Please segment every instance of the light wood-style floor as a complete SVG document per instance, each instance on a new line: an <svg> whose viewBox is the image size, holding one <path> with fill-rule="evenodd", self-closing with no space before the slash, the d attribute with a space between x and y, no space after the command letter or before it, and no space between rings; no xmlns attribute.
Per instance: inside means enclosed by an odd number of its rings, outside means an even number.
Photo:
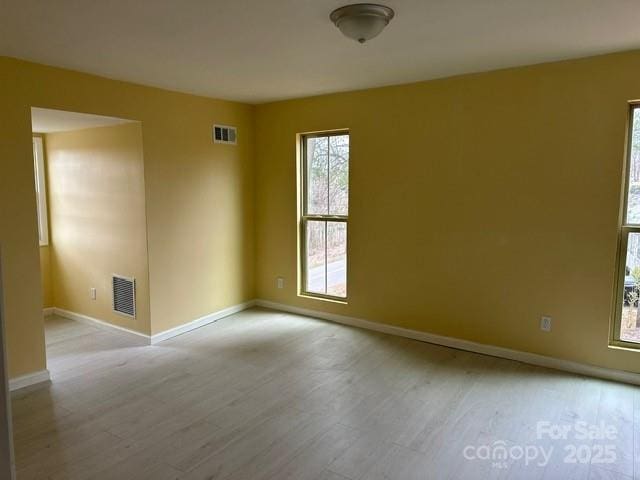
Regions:
<svg viewBox="0 0 640 480"><path fill-rule="evenodd" d="M640 479L640 388L591 379L343 326L300 316L252 309L155 346L141 346L135 339L56 317L48 318L46 330L48 363L54 383L35 391L14 395L13 407L18 479L70 479L165 480L169 479L294 480L559 479ZM536 427L538 421L574 427L576 421L613 426L617 432L614 440L553 441L537 438ZM555 447L550 461L545 467L512 457L503 462L464 458L485 455L480 447L500 445L507 448L532 446ZM569 444L584 445L581 460L601 444L611 444L617 459L612 463L564 463Z"/></svg>

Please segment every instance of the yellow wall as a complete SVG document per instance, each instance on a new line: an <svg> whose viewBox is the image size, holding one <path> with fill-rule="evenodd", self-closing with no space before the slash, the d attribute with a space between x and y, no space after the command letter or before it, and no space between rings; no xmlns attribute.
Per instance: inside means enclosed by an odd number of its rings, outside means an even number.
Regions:
<svg viewBox="0 0 640 480"><path fill-rule="evenodd" d="M150 315L155 321L150 331L155 333L221 309L253 298L253 133L253 107L232 102L221 101L160 90L7 58L0 56L0 90L2 109L0 117L0 229L10 377L40 370L45 367L42 309L42 288L40 282L31 136L30 107L34 106L139 120L142 124L149 265ZM211 143L212 123L238 126L238 147Z"/></svg>
<svg viewBox="0 0 640 480"><path fill-rule="evenodd" d="M47 308L54 307L53 292L51 268L51 252L50 245L45 246L41 246L39 251L40 253L40 273L43 302L43 308Z"/></svg>
<svg viewBox="0 0 640 480"><path fill-rule="evenodd" d="M640 51L406 85L267 104L257 106L256 139L257 296L264 299L454 337L603 366L640 372L640 354L607 348L617 243L617 228L628 100L640 98ZM296 296L296 133L349 127L351 136L348 306ZM553 315L553 333L542 333L538 326L542 314ZM285 289L276 289L276 276L285 276Z"/></svg>
<svg viewBox="0 0 640 480"><path fill-rule="evenodd" d="M13 378L25 374L42 370L45 366L44 336L42 310L42 292L39 271L39 246L37 226L30 113L28 108L23 108L12 94L20 89L19 79L6 68L6 62L0 59L0 91L2 95L2 107L0 117L0 242L2 278L9 376Z"/></svg>
<svg viewBox="0 0 640 480"><path fill-rule="evenodd" d="M114 126L47 134L45 143L48 175L48 197L51 237L53 302L56 307L82 314L146 334L150 333L149 299L143 152L141 124L137 122ZM113 313L111 277L113 273L136 278L136 319ZM91 299L90 290L96 288L96 300Z"/></svg>
<svg viewBox="0 0 640 480"><path fill-rule="evenodd" d="M29 107L36 106L134 119L142 122L148 243L151 333L156 333L216 310L257 297L481 342L640 373L638 353L607 348L615 259L627 102L640 96L640 51L420 83L283 102L256 107L173 93L0 57L0 88L3 108L0 123L0 223L11 377L44 367L43 335ZM296 295L296 133L334 128L351 129L351 201L349 231L349 304L342 305L300 298ZM209 131L213 122L239 126L239 147L212 144ZM537 326L542 313L554 316L553 332L545 335ZM285 276L285 290L276 289L276 276Z"/></svg>

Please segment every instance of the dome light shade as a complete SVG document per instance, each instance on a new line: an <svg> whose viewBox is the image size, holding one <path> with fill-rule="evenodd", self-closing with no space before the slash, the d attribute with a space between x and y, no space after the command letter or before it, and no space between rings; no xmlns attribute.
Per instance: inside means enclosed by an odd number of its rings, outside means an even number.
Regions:
<svg viewBox="0 0 640 480"><path fill-rule="evenodd" d="M330 15L330 19L340 30L344 35L361 43L363 43L379 35L389 22L394 16L394 12L391 8L381 5L364 3L344 6L333 11Z"/></svg>

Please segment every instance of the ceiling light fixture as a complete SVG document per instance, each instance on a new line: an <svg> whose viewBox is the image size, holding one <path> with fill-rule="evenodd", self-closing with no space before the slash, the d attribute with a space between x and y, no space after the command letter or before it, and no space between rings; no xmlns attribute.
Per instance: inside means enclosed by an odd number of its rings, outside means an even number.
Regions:
<svg viewBox="0 0 640 480"><path fill-rule="evenodd" d="M394 16L394 11L390 8L382 5L364 3L344 6L333 11L330 15L330 19L340 30L347 37L362 43L375 37L385 28Z"/></svg>

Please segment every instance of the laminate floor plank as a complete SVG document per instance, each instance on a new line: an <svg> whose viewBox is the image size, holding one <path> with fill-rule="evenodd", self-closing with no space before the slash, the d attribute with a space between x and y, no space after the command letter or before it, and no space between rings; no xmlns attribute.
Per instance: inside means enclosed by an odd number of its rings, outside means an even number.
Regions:
<svg viewBox="0 0 640 480"><path fill-rule="evenodd" d="M153 346L131 336L54 316L46 320L47 359L53 382L45 387L16 392L11 396L18 480L287 480L561 479L565 480L640 479L640 388L593 379L340 325L308 317L255 308L222 319L217 322ZM616 430L613 439L575 439L577 424L595 428L601 425ZM570 430L567 438L551 438L541 426ZM596 459L597 449L608 444L616 458ZM526 461L518 452L535 447L537 457ZM571 457L571 448L582 449ZM551 452L546 460L540 451Z"/></svg>

